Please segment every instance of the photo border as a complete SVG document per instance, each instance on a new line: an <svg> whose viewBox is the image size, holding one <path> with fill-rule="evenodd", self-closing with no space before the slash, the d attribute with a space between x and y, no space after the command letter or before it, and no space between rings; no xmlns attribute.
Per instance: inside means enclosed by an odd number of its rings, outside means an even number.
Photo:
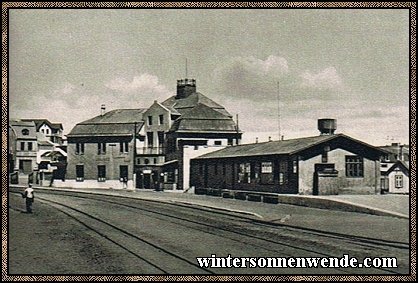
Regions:
<svg viewBox="0 0 418 283"><path fill-rule="evenodd" d="M415 2L2 2L2 9L2 281L65 281L69 280L82 281L131 281L135 280L158 281L229 281L233 280L240 281L346 281L411 281L416 279L416 6ZM327 9L331 8L344 9L348 8L357 9L408 9L410 22L410 58L409 62L410 74L410 122L410 170L411 174L410 185L410 275L401 276L385 275L357 275L353 276L339 275L300 276L296 275L277 276L247 275L209 275L195 275L191 276L185 275L155 275L134 276L128 275L51 275L45 276L41 275L21 276L8 274L8 169L8 114L8 73L9 55L8 51L9 33L9 9L51 9L74 8L78 9L97 8L113 8L117 9L132 8L229 8L233 9L242 8L255 8L310 9Z"/></svg>

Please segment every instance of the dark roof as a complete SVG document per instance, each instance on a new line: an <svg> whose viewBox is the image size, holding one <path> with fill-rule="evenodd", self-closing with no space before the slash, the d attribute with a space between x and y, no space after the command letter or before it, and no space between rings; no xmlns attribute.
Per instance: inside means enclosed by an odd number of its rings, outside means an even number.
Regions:
<svg viewBox="0 0 418 283"><path fill-rule="evenodd" d="M143 124L143 113L147 109L116 109L77 124L71 131L67 136L69 137L84 136L111 136L132 135L135 128L135 122L138 132L140 130Z"/></svg>
<svg viewBox="0 0 418 283"><path fill-rule="evenodd" d="M222 114L214 109L210 107L205 104L198 103L195 107L191 109L184 114L174 122L170 130L170 131L185 132L237 132L237 130L234 121L229 117Z"/></svg>
<svg viewBox="0 0 418 283"><path fill-rule="evenodd" d="M274 155L294 154L302 151L324 142L339 138L344 138L344 139L367 147L370 149L374 149L382 153L384 152L372 146L342 134L337 134L335 135L324 135L309 137L293 139L250 144L234 146L230 146L220 150L197 157L196 159L228 158L233 157L259 156Z"/></svg>
<svg viewBox="0 0 418 283"><path fill-rule="evenodd" d="M409 176L409 162L406 162L404 161L399 160L393 164L385 173L385 175L388 175L397 168L399 168L405 175Z"/></svg>
<svg viewBox="0 0 418 283"><path fill-rule="evenodd" d="M62 123L51 123L49 120L45 119L22 119L22 121L32 121L34 122L36 126L36 130L39 131L40 127L44 124L46 124L52 129L58 130L60 129L62 130L63 128Z"/></svg>
<svg viewBox="0 0 418 283"><path fill-rule="evenodd" d="M190 110L195 107L199 104L203 104L229 117L232 117L232 115L226 111L224 107L202 94L198 92L195 92L185 98L180 99L176 99L176 96L172 96L163 102L161 104L170 109L174 109L181 114L186 114Z"/></svg>

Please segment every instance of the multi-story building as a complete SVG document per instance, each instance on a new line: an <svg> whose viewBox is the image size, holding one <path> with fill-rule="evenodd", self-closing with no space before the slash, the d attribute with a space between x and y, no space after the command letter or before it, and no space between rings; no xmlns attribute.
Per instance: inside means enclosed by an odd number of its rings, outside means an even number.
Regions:
<svg viewBox="0 0 418 283"><path fill-rule="evenodd" d="M18 172L20 182L27 182L29 177L32 173L38 169L37 160L37 149L38 151L37 140L36 127L34 121L26 121L18 120L14 119L9 121L9 133L10 131L9 140L10 148L11 152L10 155L13 161L14 169L9 171Z"/></svg>
<svg viewBox="0 0 418 283"><path fill-rule="evenodd" d="M64 181L58 180L54 181L54 186L119 188L123 187L123 178L128 178L128 187L133 188L135 179L133 173L135 155L136 141L135 137L143 125L143 112L147 109L117 109L104 113L104 108L102 114L93 118L77 124L67 136L67 147L68 161L65 179Z"/></svg>
<svg viewBox="0 0 418 283"><path fill-rule="evenodd" d="M49 120L45 119L22 119L22 121L32 121L35 123L36 127L36 131L44 136L46 140L48 140L53 143L58 145L62 145L63 139L63 127L61 123L51 123Z"/></svg>
<svg viewBox="0 0 418 283"><path fill-rule="evenodd" d="M196 81L192 79L177 80L177 94L160 103L155 100L153 104L144 114L143 144L138 150L136 161L136 173L137 179L136 186L140 188L163 189L188 189L190 180L190 159L197 156L229 146L236 145L240 143L242 133L233 119L224 107L200 93L196 91Z"/></svg>

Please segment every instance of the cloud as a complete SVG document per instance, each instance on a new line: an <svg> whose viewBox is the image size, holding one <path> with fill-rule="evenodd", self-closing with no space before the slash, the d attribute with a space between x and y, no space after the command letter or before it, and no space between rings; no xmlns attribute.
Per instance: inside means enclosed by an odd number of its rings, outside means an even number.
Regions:
<svg viewBox="0 0 418 283"><path fill-rule="evenodd" d="M311 88L322 90L336 90L340 89L343 85L342 80L335 67L329 67L317 73L313 73L309 71L306 71L301 74L302 81L301 85L302 87Z"/></svg>
<svg viewBox="0 0 418 283"><path fill-rule="evenodd" d="M165 86L159 84L158 78L159 77L145 73L138 76L134 76L131 81L124 78L116 78L104 84L106 85L104 86L114 91L119 91L124 93L141 92L153 92L157 94L169 92L168 91Z"/></svg>

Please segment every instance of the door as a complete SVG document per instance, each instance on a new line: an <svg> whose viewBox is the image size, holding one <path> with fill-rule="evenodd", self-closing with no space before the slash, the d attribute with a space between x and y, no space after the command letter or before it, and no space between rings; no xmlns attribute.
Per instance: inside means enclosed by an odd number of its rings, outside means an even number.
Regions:
<svg viewBox="0 0 418 283"><path fill-rule="evenodd" d="M28 174L32 172L32 161L30 160L20 160L19 163L19 171L25 174Z"/></svg>
<svg viewBox="0 0 418 283"><path fill-rule="evenodd" d="M147 189L151 189L151 174L149 173L144 173L143 178L144 188Z"/></svg>

